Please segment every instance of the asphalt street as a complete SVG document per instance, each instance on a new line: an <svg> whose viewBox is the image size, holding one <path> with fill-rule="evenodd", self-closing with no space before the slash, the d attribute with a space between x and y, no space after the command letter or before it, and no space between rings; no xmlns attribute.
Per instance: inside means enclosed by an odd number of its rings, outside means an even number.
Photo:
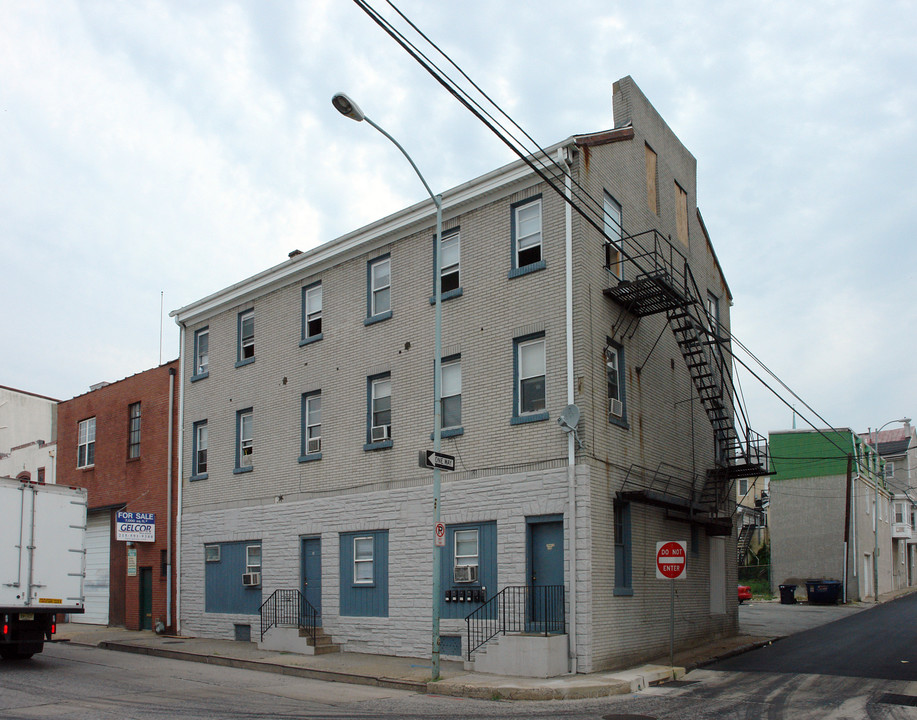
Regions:
<svg viewBox="0 0 917 720"><path fill-rule="evenodd" d="M763 648L713 664L709 669L729 671L813 674L893 680L917 680L917 593L912 593L870 609L790 636Z"/></svg>

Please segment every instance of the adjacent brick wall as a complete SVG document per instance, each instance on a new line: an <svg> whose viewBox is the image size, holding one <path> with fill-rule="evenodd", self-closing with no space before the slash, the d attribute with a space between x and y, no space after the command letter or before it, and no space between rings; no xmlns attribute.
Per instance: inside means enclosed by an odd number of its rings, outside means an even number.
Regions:
<svg viewBox="0 0 917 720"><path fill-rule="evenodd" d="M167 549L167 492L169 385L169 370L175 371L175 390L173 407L173 515L177 512L178 491L179 385L176 360L61 403L58 408L59 434L57 484L85 487L88 491L89 511L114 512L118 510L156 513L156 541L152 543L136 543L138 575L127 577L126 544L115 539L115 531L112 525L110 623L137 629L141 627L140 610L139 568L152 567L153 594L152 621L166 622L166 579L161 570L161 553ZM81 420L96 417L95 465L88 468L77 468L78 427ZM139 458L128 460L128 405L141 402L141 446ZM175 621L173 588L173 626ZM175 539L173 522L173 553Z"/></svg>

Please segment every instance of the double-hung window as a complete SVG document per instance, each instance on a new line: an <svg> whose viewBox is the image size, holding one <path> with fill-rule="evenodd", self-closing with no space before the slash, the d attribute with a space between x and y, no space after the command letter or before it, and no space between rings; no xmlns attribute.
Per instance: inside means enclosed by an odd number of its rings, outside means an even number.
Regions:
<svg viewBox="0 0 917 720"><path fill-rule="evenodd" d="M364 323L369 324L386 319L391 316L391 258L388 254L368 262L367 317Z"/></svg>
<svg viewBox="0 0 917 720"><path fill-rule="evenodd" d="M255 341L254 318L254 310L247 310L239 314L238 319L238 333L237 366L253 362L255 357Z"/></svg>
<svg viewBox="0 0 917 720"><path fill-rule="evenodd" d="M516 385L515 389L516 403L514 417L519 422L547 419L546 406L546 381L545 338L542 336L529 339L517 339L516 344Z"/></svg>
<svg viewBox="0 0 917 720"><path fill-rule="evenodd" d="M301 461L313 460L321 458L322 442L321 394L319 390L314 392L306 393L302 396L302 442Z"/></svg>
<svg viewBox="0 0 917 720"><path fill-rule="evenodd" d="M444 359L441 366L441 425L443 429L456 429L461 427L462 396L461 361L459 357Z"/></svg>
<svg viewBox="0 0 917 720"><path fill-rule="evenodd" d="M366 537L355 537L353 540L353 580L354 584L370 584L374 582L374 540L372 536Z"/></svg>
<svg viewBox="0 0 917 720"><path fill-rule="evenodd" d="M141 402L129 404L128 411L128 459L140 458L141 422Z"/></svg>
<svg viewBox="0 0 917 720"><path fill-rule="evenodd" d="M708 292L706 303L706 312L710 331L714 336L718 336L720 328L719 323L719 298L712 293Z"/></svg>
<svg viewBox="0 0 917 720"><path fill-rule="evenodd" d="M239 411L237 414L237 432L236 465L235 472L244 472L252 470L253 466L253 412L251 408Z"/></svg>
<svg viewBox="0 0 917 720"><path fill-rule="evenodd" d="M94 450L96 430L96 418L92 417L80 422L78 428L78 460L77 467L88 467L94 465Z"/></svg>
<svg viewBox="0 0 917 720"><path fill-rule="evenodd" d="M624 425L626 421L624 383L624 352L623 348L607 338L604 354L605 360L606 381L608 405L608 422Z"/></svg>
<svg viewBox="0 0 917 720"><path fill-rule="evenodd" d="M460 237L459 232L454 232L442 238L441 242L440 261L441 293L445 294L458 291L460 287Z"/></svg>
<svg viewBox="0 0 917 720"><path fill-rule="evenodd" d="M261 545L246 545L246 572L251 573L260 572L262 565L262 550Z"/></svg>
<svg viewBox="0 0 917 720"><path fill-rule="evenodd" d="M374 450L392 447L391 418L391 379L389 374L368 378L368 414L367 443L363 448L367 450Z"/></svg>
<svg viewBox="0 0 917 720"><path fill-rule="evenodd" d="M606 191L604 195L603 209L604 213L604 222L606 266L616 278L622 279L622 239L623 235L622 228L622 209L620 204Z"/></svg>
<svg viewBox="0 0 917 720"><path fill-rule="evenodd" d="M478 582L479 552L479 532L477 528L471 529L456 530L454 534L454 561L453 578L455 582Z"/></svg>
<svg viewBox="0 0 917 720"><path fill-rule="evenodd" d="M510 273L510 277L521 275L544 267L544 262L542 248L542 202L540 197L515 204L512 209L513 268Z"/></svg>
<svg viewBox="0 0 917 720"><path fill-rule="evenodd" d="M202 479L207 476L208 431L207 420L195 422L193 426L192 469L192 479Z"/></svg>
<svg viewBox="0 0 917 720"><path fill-rule="evenodd" d="M205 377L209 374L209 328L205 327L195 332L194 337L194 365L191 379L193 380Z"/></svg>
<svg viewBox="0 0 917 720"><path fill-rule="evenodd" d="M302 288L302 312L303 316L302 337L302 345L321 339L323 334L322 325L323 296L321 282Z"/></svg>
<svg viewBox="0 0 917 720"><path fill-rule="evenodd" d="M632 550L631 527L631 508L629 503L614 502L614 511L615 579L614 595L632 595Z"/></svg>

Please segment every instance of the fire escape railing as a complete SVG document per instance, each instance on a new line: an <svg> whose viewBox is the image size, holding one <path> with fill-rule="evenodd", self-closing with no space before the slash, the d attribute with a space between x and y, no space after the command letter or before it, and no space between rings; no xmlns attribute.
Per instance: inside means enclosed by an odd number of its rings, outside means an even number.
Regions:
<svg viewBox="0 0 917 720"><path fill-rule="evenodd" d="M508 633L521 633L549 635L565 633L565 591L563 585L545 586L507 586L466 617L467 643L467 659L471 660L472 653L497 635L504 635Z"/></svg>
<svg viewBox="0 0 917 720"><path fill-rule="evenodd" d="M316 640L316 629L320 614L298 589L278 589L259 607L262 640L269 629L278 626L296 626L310 638L314 644Z"/></svg>
<svg viewBox="0 0 917 720"><path fill-rule="evenodd" d="M747 427L741 436L734 419L733 394L728 385L728 365L723 348L724 341L708 314L688 261L689 259L655 229L606 242L606 267L613 280L603 293L621 306L623 314L638 318L664 312L687 367L697 394L714 431L716 468L709 470L701 501L715 509L730 501L732 484L737 478L756 476L767 472L767 444L764 438Z"/></svg>

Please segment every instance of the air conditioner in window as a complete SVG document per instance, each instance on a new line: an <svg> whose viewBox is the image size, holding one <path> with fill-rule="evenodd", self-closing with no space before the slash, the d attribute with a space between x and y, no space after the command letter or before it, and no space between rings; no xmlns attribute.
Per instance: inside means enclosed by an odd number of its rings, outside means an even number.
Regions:
<svg viewBox="0 0 917 720"><path fill-rule="evenodd" d="M307 449L308 454L312 454L317 453L321 451L321 437L317 438L311 438L308 440Z"/></svg>
<svg viewBox="0 0 917 720"><path fill-rule="evenodd" d="M478 578L478 565L459 565L454 567L454 583L470 583L477 582Z"/></svg>
<svg viewBox="0 0 917 720"><path fill-rule="evenodd" d="M376 442L390 439L390 425L385 425L381 426L373 426L371 429L371 438L373 442Z"/></svg>
<svg viewBox="0 0 917 720"><path fill-rule="evenodd" d="M261 584L261 572L252 572L250 573L244 573L242 576L242 582L243 586L257 586Z"/></svg>
<svg viewBox="0 0 917 720"><path fill-rule="evenodd" d="M618 417L623 417L623 404L620 400L616 399L612 399L610 405L611 403L610 411L613 416Z"/></svg>

